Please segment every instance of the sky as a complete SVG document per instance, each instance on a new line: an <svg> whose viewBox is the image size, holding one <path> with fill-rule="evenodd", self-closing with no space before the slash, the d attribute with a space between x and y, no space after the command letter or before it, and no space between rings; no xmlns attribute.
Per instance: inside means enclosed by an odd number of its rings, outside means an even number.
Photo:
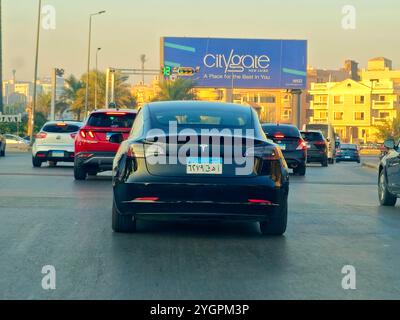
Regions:
<svg viewBox="0 0 400 320"><path fill-rule="evenodd" d="M92 68L94 68L95 48L102 47L99 57L99 69L104 70L108 67L125 68L140 68L140 54L146 54L148 61L145 68L158 68L160 64L159 52L160 36L180 36L281 39L308 39L308 61L311 66L327 69L336 69L341 67L345 59L355 59L363 68L371 57L384 56L394 61L394 67L400 67L400 1L394 0L233 0L43 0L43 5L51 5L56 9L55 30L41 29L39 60L39 77L49 76L52 67L65 68L66 75L73 74L79 76L86 71L87 58L89 14L103 10L107 10L105 14L93 17L92 52ZM13 68L17 70L17 80L32 80L34 69L35 43L38 0L2 0L3 47L3 78L7 79L11 77ZM342 28L343 8L347 4L356 8L356 28L347 30Z"/></svg>

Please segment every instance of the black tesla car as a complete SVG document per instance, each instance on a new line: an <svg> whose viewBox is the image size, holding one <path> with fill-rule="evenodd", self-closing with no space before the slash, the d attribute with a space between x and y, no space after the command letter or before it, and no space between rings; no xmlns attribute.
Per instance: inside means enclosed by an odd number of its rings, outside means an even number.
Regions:
<svg viewBox="0 0 400 320"><path fill-rule="evenodd" d="M398 197L400 197L400 147L399 142L395 143L394 139L389 139L384 142L384 146L388 151L381 159L379 165L378 192L379 197L379 201L382 206L395 206Z"/></svg>
<svg viewBox="0 0 400 320"><path fill-rule="evenodd" d="M303 139L299 130L296 126L292 125L284 124L272 124L262 124L263 129L268 138L278 144L281 149L289 168L293 169L293 173L302 176L306 175L307 148L307 144Z"/></svg>
<svg viewBox="0 0 400 320"><path fill-rule="evenodd" d="M135 232L137 219L208 220L220 219L254 221L259 222L261 233L271 235L281 235L285 232L287 223L287 201L289 189L289 180L288 169L280 148L267 139L261 127L256 113L251 107L231 104L190 101L182 102L160 102L147 104L139 111L128 139L121 143L113 164L113 194L112 227L115 232ZM123 138L121 134L115 134L109 137L111 142L121 142Z"/></svg>

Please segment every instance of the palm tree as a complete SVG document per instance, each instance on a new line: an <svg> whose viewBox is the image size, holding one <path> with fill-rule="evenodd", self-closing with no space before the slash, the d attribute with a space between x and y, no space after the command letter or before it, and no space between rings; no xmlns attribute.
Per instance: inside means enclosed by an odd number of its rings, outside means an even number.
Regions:
<svg viewBox="0 0 400 320"><path fill-rule="evenodd" d="M153 100L154 101L161 101L184 100L196 100L196 95L193 91L194 86L194 82L191 80L187 80L179 78L174 81L165 81L160 84L160 90Z"/></svg>
<svg viewBox="0 0 400 320"><path fill-rule="evenodd" d="M76 114L79 121L80 120L82 109L83 111L84 105L78 104L77 105L77 100L79 92L85 87L83 82L77 79L74 75L70 75L67 79L65 79L66 86L61 97L61 100L65 103L69 104Z"/></svg>

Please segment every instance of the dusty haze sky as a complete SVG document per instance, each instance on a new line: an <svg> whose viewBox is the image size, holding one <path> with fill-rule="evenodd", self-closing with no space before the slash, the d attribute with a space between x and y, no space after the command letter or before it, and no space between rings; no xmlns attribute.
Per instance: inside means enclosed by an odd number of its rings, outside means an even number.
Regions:
<svg viewBox="0 0 400 320"><path fill-rule="evenodd" d="M81 75L86 69L88 22L89 13L107 9L107 14L94 17L93 24L92 53L98 47L103 47L99 57L99 67L104 69L108 66L132 68L140 67L139 55L143 53L148 57L147 68L159 68L159 37L164 36L186 36L307 39L309 44L309 64L321 68L339 68L347 57L355 60L365 67L368 57L383 56L392 59L395 67L400 65L400 0L273 0L138 0L43 0L43 5L53 5L56 10L56 30L41 30L39 77L48 76L51 68L55 66L64 68L67 74ZM3 45L4 79L11 78L11 69L16 69L18 80L29 80L33 79L37 8L38 0L3 0ZM341 23L343 15L342 10L343 5L354 5L357 11L357 26L355 30L344 30ZM94 53L91 66L94 67Z"/></svg>

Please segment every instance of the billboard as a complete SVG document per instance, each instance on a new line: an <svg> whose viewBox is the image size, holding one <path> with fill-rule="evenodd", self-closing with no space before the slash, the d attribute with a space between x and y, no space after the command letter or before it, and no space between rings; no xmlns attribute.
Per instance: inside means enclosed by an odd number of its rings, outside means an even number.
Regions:
<svg viewBox="0 0 400 320"><path fill-rule="evenodd" d="M161 61L164 78L184 77L193 79L198 87L227 88L261 88L306 89L307 53L307 40L274 40L252 39L204 38L170 37L163 37L161 41Z"/></svg>

